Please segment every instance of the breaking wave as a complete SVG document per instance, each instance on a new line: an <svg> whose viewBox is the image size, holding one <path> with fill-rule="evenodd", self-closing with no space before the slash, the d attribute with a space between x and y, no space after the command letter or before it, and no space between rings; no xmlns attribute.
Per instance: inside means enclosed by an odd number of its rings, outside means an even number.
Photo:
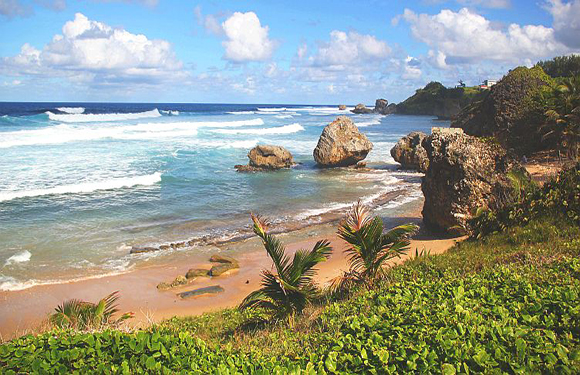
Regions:
<svg viewBox="0 0 580 375"><path fill-rule="evenodd" d="M98 122L107 122L127 120L131 120L154 117L161 117L162 115L157 108L149 111L134 113L116 113L94 114L86 114L82 113L72 114L56 114L49 111L46 112L50 120L68 123Z"/></svg>

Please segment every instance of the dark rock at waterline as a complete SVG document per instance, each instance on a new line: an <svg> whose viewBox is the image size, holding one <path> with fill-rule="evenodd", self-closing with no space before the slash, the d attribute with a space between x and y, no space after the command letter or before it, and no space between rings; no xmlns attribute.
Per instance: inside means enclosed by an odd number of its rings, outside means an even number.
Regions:
<svg viewBox="0 0 580 375"><path fill-rule="evenodd" d="M357 104L353 110L351 110L352 113L359 114L366 114L373 113L373 110L369 108L367 108L364 104L360 103L361 104Z"/></svg>
<svg viewBox="0 0 580 375"><path fill-rule="evenodd" d="M511 170L529 176L517 161L509 157L506 151L500 145L482 141L478 138L464 134L461 129L449 128L433 128L433 134L425 139L422 144L426 151L429 159L429 165L421 186L425 199L422 213L425 224L432 229L456 235L469 233L468 221L474 212L480 207L494 209L502 206L505 202L510 200L514 191L510 179L506 176Z"/></svg>
<svg viewBox="0 0 580 375"><path fill-rule="evenodd" d="M249 163L247 166L241 165L236 165L235 168L241 172L249 172L267 170L275 170L285 168L289 168L294 165L293 158L290 152L281 146L267 145L258 145L248 152Z"/></svg>
<svg viewBox="0 0 580 375"><path fill-rule="evenodd" d="M376 113L383 115L387 115L389 114L396 113L396 104L392 103L390 105L386 99L377 99L375 103L375 108L374 106L373 112Z"/></svg>
<svg viewBox="0 0 580 375"><path fill-rule="evenodd" d="M391 155L395 161L399 162L403 168L417 170L421 172L426 172L429 165L429 159L426 151L422 144L423 140L428 136L424 133L420 132L411 132L410 134L400 139L394 147L390 151Z"/></svg>
<svg viewBox="0 0 580 375"><path fill-rule="evenodd" d="M313 153L314 158L320 166L329 167L341 167L354 165L365 158L372 149L373 145L364 134L359 131L359 130L350 118L346 116L339 116L337 119L325 127L320 137L317 145Z"/></svg>
<svg viewBox="0 0 580 375"><path fill-rule="evenodd" d="M177 294L181 299L185 299L198 296L209 294L216 294L221 293L225 291L221 286L217 285L212 285L214 286L210 286L196 289L189 291L184 292Z"/></svg>
<svg viewBox="0 0 580 375"><path fill-rule="evenodd" d="M196 268L191 268L193 269L189 269L185 276L188 279L193 279L199 277L209 277L210 275L210 270L206 269Z"/></svg>
<svg viewBox="0 0 580 375"><path fill-rule="evenodd" d="M134 254L145 253L159 250L159 248L153 247L139 247L133 246L130 251L130 254Z"/></svg>

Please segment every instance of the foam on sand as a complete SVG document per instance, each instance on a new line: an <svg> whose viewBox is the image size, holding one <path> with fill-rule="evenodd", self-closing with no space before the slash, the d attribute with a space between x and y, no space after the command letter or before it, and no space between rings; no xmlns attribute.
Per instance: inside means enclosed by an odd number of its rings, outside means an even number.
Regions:
<svg viewBox="0 0 580 375"><path fill-rule="evenodd" d="M86 114L82 113L72 114L56 114L49 111L46 112L50 120L68 123L98 122L107 122L139 119L144 118L161 117L162 115L157 108L149 111L134 113L116 113L94 114Z"/></svg>
<svg viewBox="0 0 580 375"><path fill-rule="evenodd" d="M213 131L221 134L247 134L264 135L285 134L289 134L299 132L305 129L298 123L293 124L287 125L280 127L269 128L257 129L219 129Z"/></svg>
<svg viewBox="0 0 580 375"><path fill-rule="evenodd" d="M52 195L87 193L101 190L110 190L123 188L127 188L135 186L148 186L153 185L161 181L161 173L158 172L148 175L120 178L115 178L106 180L91 182L84 182L76 184L65 185L42 189L25 190L15 191L6 191L0 192L0 202L7 201L19 198Z"/></svg>

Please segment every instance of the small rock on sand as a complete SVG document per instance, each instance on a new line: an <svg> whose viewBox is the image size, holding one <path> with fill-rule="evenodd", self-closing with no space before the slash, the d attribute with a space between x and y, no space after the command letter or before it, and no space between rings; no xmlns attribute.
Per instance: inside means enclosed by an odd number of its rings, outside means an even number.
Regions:
<svg viewBox="0 0 580 375"><path fill-rule="evenodd" d="M224 290L221 286L217 285L212 285L214 286L210 286L196 289L189 291L184 292L177 294L181 299L185 299L189 298L203 295L208 294L216 294L224 292Z"/></svg>

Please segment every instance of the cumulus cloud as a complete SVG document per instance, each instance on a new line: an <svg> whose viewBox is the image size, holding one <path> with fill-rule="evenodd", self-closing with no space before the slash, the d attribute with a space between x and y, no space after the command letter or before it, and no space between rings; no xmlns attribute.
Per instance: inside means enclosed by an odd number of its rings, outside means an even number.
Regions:
<svg viewBox="0 0 580 375"><path fill-rule="evenodd" d="M375 37L371 35L364 35L353 31L347 32L335 30L330 33L330 41L325 43L320 43L318 50L312 60L316 63L322 65L338 66L342 65L346 66L370 61L383 60L388 56L391 50L384 41L379 40Z"/></svg>
<svg viewBox="0 0 580 375"><path fill-rule="evenodd" d="M0 70L5 73L32 74L50 76L76 76L93 77L93 80L110 81L121 81L126 79L141 80L149 82L166 79L183 73L182 64L176 57L170 44L164 40L150 40L145 35L132 33L120 28L113 28L103 23L89 19L81 13L76 13L74 20L65 23L60 34L54 36L51 41L40 50L28 44L23 45L18 55L0 59Z"/></svg>
<svg viewBox="0 0 580 375"><path fill-rule="evenodd" d="M219 36L222 36L224 33L222 26L219 20L220 15L203 15L201 8L199 5L194 8L194 14L199 25L201 25L208 33Z"/></svg>
<svg viewBox="0 0 580 375"><path fill-rule="evenodd" d="M470 7L480 7L500 9L505 9L511 6L511 0L456 0L459 4Z"/></svg>
<svg viewBox="0 0 580 375"><path fill-rule="evenodd" d="M556 38L570 48L580 49L580 0L575 0L568 2L563 2L560 0L550 0L547 7L548 11L553 15L553 26Z"/></svg>
<svg viewBox="0 0 580 375"><path fill-rule="evenodd" d="M236 12L222 23L222 27L226 40L221 43L225 49L224 59L235 62L264 61L270 58L276 46L274 41L269 38L269 30L268 26L262 26L258 16L253 12L242 13Z"/></svg>
<svg viewBox="0 0 580 375"><path fill-rule="evenodd" d="M507 62L516 64L521 63L529 64L538 59L549 57L567 52L567 48L555 38L554 29L540 25L525 25L511 24L504 30L496 28L493 23L482 16L464 7L459 11L443 10L437 15L417 14L406 8L401 18L410 24L413 36L433 48L429 53L429 57L434 66L441 68L451 65L483 61Z"/></svg>

